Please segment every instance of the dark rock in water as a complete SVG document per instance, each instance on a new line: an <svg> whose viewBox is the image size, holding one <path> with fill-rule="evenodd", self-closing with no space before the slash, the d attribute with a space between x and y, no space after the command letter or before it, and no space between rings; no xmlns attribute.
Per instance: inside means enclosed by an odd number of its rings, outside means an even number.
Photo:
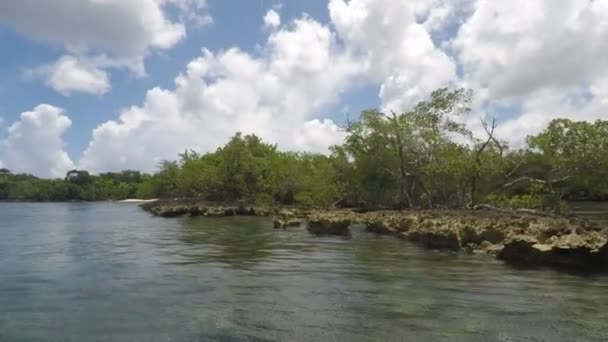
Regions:
<svg viewBox="0 0 608 342"><path fill-rule="evenodd" d="M187 208L178 207L174 207L172 208L166 208L162 210L158 211L157 215L163 217L176 217L184 215L189 212Z"/></svg>
<svg viewBox="0 0 608 342"><path fill-rule="evenodd" d="M575 270L608 270L608 248L606 244L605 238L593 239L594 238L584 237L575 233L573 233L556 238L548 239L547 243L541 244L535 239L531 237L521 236L511 238L504 246L503 250L498 255L499 258L513 264L520 266L552 266L557 268L561 268Z"/></svg>
<svg viewBox="0 0 608 342"><path fill-rule="evenodd" d="M492 244L496 244L502 242L505 238L505 233L493 228L488 228L476 227L472 225L466 224L460 229L460 244L463 245L472 244L481 245L485 241L486 241Z"/></svg>
<svg viewBox="0 0 608 342"><path fill-rule="evenodd" d="M512 238L508 242L504 244L502 251L498 254L498 258L510 262L522 265L538 265L544 263L546 260L546 254L552 247L545 245L540 245L535 238L524 236L517 236Z"/></svg>
<svg viewBox="0 0 608 342"><path fill-rule="evenodd" d="M152 209L152 213L158 216L170 218L168 217L176 217L185 215L189 213L190 213L190 209L188 207L175 205L177 206L165 206Z"/></svg>
<svg viewBox="0 0 608 342"><path fill-rule="evenodd" d="M498 230L491 228L490 229L486 229L481 233L480 237L483 243L483 240L492 244L497 244L501 242L505 239L505 233L502 232Z"/></svg>
<svg viewBox="0 0 608 342"><path fill-rule="evenodd" d="M347 219L339 219L322 218L318 219L312 219L310 220L307 228L310 233L316 235L338 235L345 236L350 234L349 228L351 224L351 221Z"/></svg>
<svg viewBox="0 0 608 342"><path fill-rule="evenodd" d="M411 232L406 235L406 239L413 242L420 244L425 247L431 249L440 249L446 250L457 251L461 248L458 237L457 233L455 231L443 230L445 231L436 230L434 231L425 232L421 231L417 231Z"/></svg>
<svg viewBox="0 0 608 342"><path fill-rule="evenodd" d="M397 230L390 226L385 222L381 220L377 220L375 221L369 222L367 225L367 231L373 232L374 233L387 235L394 234L398 231Z"/></svg>

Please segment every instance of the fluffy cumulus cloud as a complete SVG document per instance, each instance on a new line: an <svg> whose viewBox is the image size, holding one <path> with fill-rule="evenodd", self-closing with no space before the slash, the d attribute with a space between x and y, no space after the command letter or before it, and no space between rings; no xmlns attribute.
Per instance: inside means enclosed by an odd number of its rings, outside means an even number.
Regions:
<svg viewBox="0 0 608 342"><path fill-rule="evenodd" d="M522 106L522 113L504 123L501 132L510 139L520 141L528 134L538 132L554 117L568 117L573 119L588 120L608 117L606 85L608 80L608 64L605 57L608 52L608 2L583 0L494 1L480 0L475 2L473 13L460 28L453 42L453 46L457 52L464 71L464 83L477 90L483 101L517 103Z"/></svg>
<svg viewBox="0 0 608 342"><path fill-rule="evenodd" d="M280 16L276 10L272 9L266 13L266 14L263 19L264 21L264 26L267 28L271 29L275 29L280 26L281 22L281 20Z"/></svg>
<svg viewBox="0 0 608 342"><path fill-rule="evenodd" d="M71 56L72 64L66 64L66 60L61 59L54 64L55 70L47 73L47 83L54 87L58 83L62 84L59 89L74 91L81 90L83 82L88 84L83 91L91 90L91 76L106 77L96 85L97 92L102 88L107 89L107 75L99 70L93 70L91 66L84 66L87 61L75 61L75 59L90 59L101 51L105 52L113 61L104 67L126 67L140 75L145 74L144 57L153 50L169 49L186 36L186 21L194 21L201 25L208 23L212 20L206 13L206 0L71 0L65 1L43 0L0 1L0 23L34 40L64 48ZM177 8L181 19L172 21L166 15L166 6L173 6ZM68 68L68 75L55 75L63 70L58 67ZM104 87L99 85L105 81Z"/></svg>
<svg viewBox="0 0 608 342"><path fill-rule="evenodd" d="M456 66L454 60L445 53L432 39L432 31L440 28L440 23L449 17L450 7L441 2L442 7L429 7L434 2L424 1L411 1L389 0L380 2L373 0L331 0L329 4L330 15L338 33L344 40L347 47L365 59L367 74L370 80L381 84L380 98L385 109L397 111L409 108L416 102L427 96L430 91L448 84L456 79ZM443 8L443 14L431 12L431 8ZM420 19L426 16L426 20Z"/></svg>
<svg viewBox="0 0 608 342"><path fill-rule="evenodd" d="M108 73L100 68L100 64L94 60L80 59L67 55L62 57L55 63L35 68L26 72L26 77L41 78L47 85L63 95L68 96L73 92L83 92L93 94L102 95L108 92L111 88Z"/></svg>
<svg viewBox="0 0 608 342"><path fill-rule="evenodd" d="M175 78L175 89L154 88L148 92L142 105L129 108L122 113L119 119L104 123L94 130L93 138L80 163L82 167L94 170L133 168L152 169L159 160L172 158L187 148L209 151L223 144L234 132L254 133L286 149L327 151L328 146L341 141L343 133L332 121L313 119L315 111L336 100L341 92L360 71L361 66L338 46L336 36L329 28L305 16L295 21L291 26L272 32L258 57L234 48L214 54L208 50L203 50L202 55L189 63L184 73Z"/></svg>
<svg viewBox="0 0 608 342"><path fill-rule="evenodd" d="M75 166L68 155L64 150L62 135L71 125L71 121L64 113L62 109L46 104L42 104L27 112L21 114L19 119L8 128L6 139L0 140L0 158L4 167L8 167L14 171L31 173L45 177L62 177L66 171Z"/></svg>
<svg viewBox="0 0 608 342"><path fill-rule="evenodd" d="M491 91L490 96L497 98L513 96L524 96L537 90L552 89L566 91L572 86L576 86L600 75L604 78L608 73L608 65L604 58L608 51L608 1L572 0L543 0L533 1L517 0L505 2L481 1L476 2L475 12L461 28L455 43L462 61L471 79Z"/></svg>
<svg viewBox="0 0 608 342"><path fill-rule="evenodd" d="M171 22L165 15L161 7L167 1L151 0L85 0L81 1L23 0L15 2L1 2L0 7L0 20L17 31L42 42L54 44L78 51L99 48L109 50L114 56L136 58L144 55L149 48L170 48L186 34L183 23Z"/></svg>

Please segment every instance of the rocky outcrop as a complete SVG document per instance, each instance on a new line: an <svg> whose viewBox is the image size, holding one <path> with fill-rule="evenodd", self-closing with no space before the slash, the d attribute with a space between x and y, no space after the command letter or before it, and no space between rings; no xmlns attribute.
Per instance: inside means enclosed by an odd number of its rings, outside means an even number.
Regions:
<svg viewBox="0 0 608 342"><path fill-rule="evenodd" d="M368 231L380 234L391 235L413 242L426 248L492 255L508 263L520 266L550 266L558 268L608 270L608 228L596 222L577 218L543 216L519 212L490 212L458 210L438 211L392 211L359 213L340 211L315 212L308 228L310 232L316 235L347 235L351 224L365 224Z"/></svg>
<svg viewBox="0 0 608 342"><path fill-rule="evenodd" d="M210 217L240 215L273 216L274 227L280 229L305 226L311 234L349 236L352 224L364 224L368 231L379 234L392 235L428 248L491 255L512 264L529 267L536 266L547 266L580 270L585 269L608 271L608 228L607 224L574 217L561 217L521 212L478 210L387 211L361 212L346 210L313 211L294 208L281 208L249 207L242 205L220 205L181 200L146 203L141 206L156 215L166 217L173 217L183 215Z"/></svg>
<svg viewBox="0 0 608 342"><path fill-rule="evenodd" d="M358 217L355 213L348 211L334 211L332 212L316 212L309 215L307 228L310 233L316 235L336 235L345 236L350 235L349 227L353 224L357 223Z"/></svg>
<svg viewBox="0 0 608 342"><path fill-rule="evenodd" d="M142 204L140 207L156 216L167 217L192 216L217 217L234 216L272 216L277 215L281 217L291 218L297 216L303 217L307 214L304 210L296 208L284 208L257 206L247 205L243 203L215 203L185 198L187 199L166 199Z"/></svg>
<svg viewBox="0 0 608 342"><path fill-rule="evenodd" d="M274 217L273 220L273 225L275 229L284 229L284 230L290 227L299 227L303 225L305 220L304 219L296 218L295 218Z"/></svg>
<svg viewBox="0 0 608 342"><path fill-rule="evenodd" d="M608 248L606 235L596 232L592 232L588 234L579 234L575 232L568 233L570 234L560 236L554 235L542 243L537 239L532 236L514 236L509 238L504 244L503 248L498 255L500 259L523 266L545 265L576 270L608 270Z"/></svg>

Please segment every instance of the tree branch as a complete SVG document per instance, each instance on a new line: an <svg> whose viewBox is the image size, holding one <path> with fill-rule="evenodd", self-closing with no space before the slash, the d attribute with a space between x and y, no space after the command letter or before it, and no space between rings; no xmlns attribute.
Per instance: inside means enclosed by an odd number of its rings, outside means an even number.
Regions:
<svg viewBox="0 0 608 342"><path fill-rule="evenodd" d="M484 121L482 119L482 125L485 131L488 135L488 139L484 146L492 142L496 145L500 152L500 156L502 157L504 153L504 148L496 138L494 135L495 130L497 126L497 123L495 118L493 118L491 128L488 128L488 124Z"/></svg>
<svg viewBox="0 0 608 342"><path fill-rule="evenodd" d="M524 161L522 161L514 167L508 174L504 174L505 178L510 178L524 163Z"/></svg>
<svg viewBox="0 0 608 342"><path fill-rule="evenodd" d="M503 187L507 188L519 183L526 181L533 183L540 184L554 184L564 182L574 177L570 176L566 176L562 178L554 180L545 180L529 177L522 177L510 182L505 184Z"/></svg>

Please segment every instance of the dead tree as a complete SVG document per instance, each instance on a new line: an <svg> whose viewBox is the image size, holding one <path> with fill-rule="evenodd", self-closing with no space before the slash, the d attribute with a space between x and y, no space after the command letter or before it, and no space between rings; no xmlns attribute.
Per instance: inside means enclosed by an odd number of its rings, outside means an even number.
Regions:
<svg viewBox="0 0 608 342"><path fill-rule="evenodd" d="M481 158L482 154L489 145L493 143L499 151L501 157L503 156L504 150L502 146L498 140L494 135L495 130L497 126L496 118L493 119L490 127L484 120L481 120L482 125L488 137L480 146L475 152L475 169L471 178L471 190L470 194L471 200L471 205L476 205L476 196L478 181L481 172L482 162Z"/></svg>

